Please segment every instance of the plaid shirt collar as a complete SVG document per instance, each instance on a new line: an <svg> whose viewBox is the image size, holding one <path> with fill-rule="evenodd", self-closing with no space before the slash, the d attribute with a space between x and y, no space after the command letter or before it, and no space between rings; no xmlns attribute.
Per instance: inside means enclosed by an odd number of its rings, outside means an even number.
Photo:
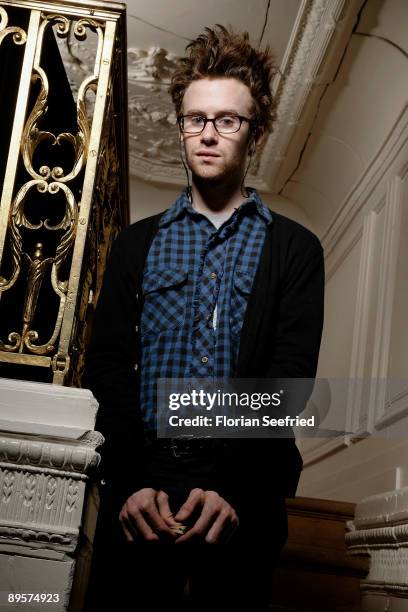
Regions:
<svg viewBox="0 0 408 612"><path fill-rule="evenodd" d="M180 217L186 211L191 215L199 215L200 213L194 209L190 201L187 188L185 188L171 207L164 212L159 222L159 227L169 224ZM246 188L250 195L248 199L235 209L240 211L240 214L248 214L251 210L255 209L260 216L265 220L267 225L271 223L273 219L272 213L269 208L264 205L259 195L255 189L249 187Z"/></svg>

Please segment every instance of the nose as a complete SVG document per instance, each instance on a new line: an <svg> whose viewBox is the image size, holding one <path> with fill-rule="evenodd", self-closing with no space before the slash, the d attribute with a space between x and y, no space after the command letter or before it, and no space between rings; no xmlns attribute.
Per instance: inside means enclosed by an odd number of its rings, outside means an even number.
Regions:
<svg viewBox="0 0 408 612"><path fill-rule="evenodd" d="M214 124L212 122L208 121L204 129L201 133L201 139L203 142L207 142L218 141L218 133L215 128Z"/></svg>

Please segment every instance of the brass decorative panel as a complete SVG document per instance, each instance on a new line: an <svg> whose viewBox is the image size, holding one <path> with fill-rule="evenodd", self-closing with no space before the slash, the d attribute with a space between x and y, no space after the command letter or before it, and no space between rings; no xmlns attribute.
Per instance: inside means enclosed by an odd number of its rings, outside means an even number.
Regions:
<svg viewBox="0 0 408 612"><path fill-rule="evenodd" d="M112 240L128 220L127 112L125 8L123 4L95 2L44 2L22 0L18 1L0 1L0 63L5 44L10 57L11 45L25 47L21 65L10 61L0 75L3 79L12 74L18 85L9 146L6 160L0 207L0 366L12 367L17 377L51 381L58 384L78 384L89 323ZM75 61L72 51L73 41L88 41L93 54L91 67L77 89L70 84L69 72L61 57L68 54ZM20 70L19 78L15 78L15 70Z"/></svg>

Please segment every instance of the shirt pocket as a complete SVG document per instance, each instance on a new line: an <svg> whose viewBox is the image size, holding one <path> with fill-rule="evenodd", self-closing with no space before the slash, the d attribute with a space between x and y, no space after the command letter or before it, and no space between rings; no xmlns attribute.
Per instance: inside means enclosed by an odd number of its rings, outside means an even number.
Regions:
<svg viewBox="0 0 408 612"><path fill-rule="evenodd" d="M141 330L142 334L148 332L159 332L172 329L176 329L182 326L185 318L185 314L187 299L187 285L188 271L184 268L175 268L167 267L160 269L155 269L145 274L143 281L143 289L144 301L141 322Z"/></svg>
<svg viewBox="0 0 408 612"><path fill-rule="evenodd" d="M230 321L231 331L234 334L240 334L242 327L245 313L248 300L251 290L253 282L253 275L248 270L240 268L236 268L234 275L232 286L231 299Z"/></svg>

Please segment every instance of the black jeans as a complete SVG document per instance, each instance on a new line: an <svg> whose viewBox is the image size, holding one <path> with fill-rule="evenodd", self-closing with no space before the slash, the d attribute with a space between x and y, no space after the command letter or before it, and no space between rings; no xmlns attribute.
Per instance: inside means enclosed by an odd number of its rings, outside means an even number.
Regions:
<svg viewBox="0 0 408 612"><path fill-rule="evenodd" d="M287 519L284 499L276 498L267 503L255 505L254 500L247 500L243 490L242 500L235 509L240 521L239 527L226 543L208 544L203 540L176 545L171 542L147 542L137 539L130 544L125 539L116 513L112 515L112 505L102 498L94 542L94 554L87 600L86 612L111 609L144 612L187 610L197 612L209 610L264 612L268 609L273 568L287 537ZM215 460L211 451L175 457L171 451L156 449L152 452L152 465L156 477L155 488L164 490L168 494L171 510L175 515L193 487L213 490ZM189 595L185 595L187 580Z"/></svg>

